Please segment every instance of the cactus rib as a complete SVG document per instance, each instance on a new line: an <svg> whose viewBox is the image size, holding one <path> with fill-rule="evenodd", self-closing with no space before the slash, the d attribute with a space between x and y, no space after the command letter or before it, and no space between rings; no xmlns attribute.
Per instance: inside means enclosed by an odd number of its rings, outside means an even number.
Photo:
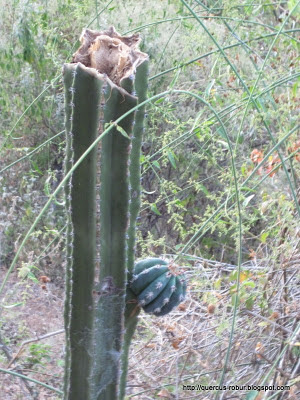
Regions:
<svg viewBox="0 0 300 400"><path fill-rule="evenodd" d="M100 295L96 306L95 319L99 322L95 327L93 379L97 384L94 395L97 400L118 398L120 360L122 347L125 301L125 292L127 279L126 268L126 234L129 197L128 186L128 157L130 140L115 128L103 139L101 148L100 207ZM104 122L110 123L136 105L136 98L130 95L120 88L110 83L105 94ZM132 130L133 115L131 114L120 123L121 128L125 130L129 136Z"/></svg>
<svg viewBox="0 0 300 400"><path fill-rule="evenodd" d="M65 383L65 399L88 398L89 386L86 376L82 374L82 370L91 371L91 362L90 345L93 322L93 301L91 288L94 281L94 263L96 247L95 238L95 194L96 150L93 150L73 173L71 180L66 186L66 203L69 208L69 226L67 235L67 280L65 318L66 322L67 348ZM97 74L91 71L87 71L84 66L79 64L75 66L65 65L64 70L65 81L67 121L66 120L67 138L66 170L68 170L71 166L94 141L98 132L98 126L99 112L98 105L100 101L102 81L98 79Z"/></svg>
<svg viewBox="0 0 300 400"><path fill-rule="evenodd" d="M168 265L168 262L162 259L158 258L149 258L147 259L141 260L136 263L134 267L134 272L136 275L148 268L152 267L156 265Z"/></svg>
<svg viewBox="0 0 300 400"><path fill-rule="evenodd" d="M173 293L176 289L175 281L175 277L173 275L169 281L168 281L166 286L162 292L151 302L148 305L144 306L144 311L148 313L152 313L163 305L167 304L170 300L171 297Z"/></svg>
<svg viewBox="0 0 300 400"><path fill-rule="evenodd" d="M140 155L141 157L141 146L144 128L144 124L145 106L141 106L135 113L134 126L132 140L132 147L130 157L130 164L129 168L130 180L130 202L129 209L130 217L128 231L128 255L127 268L130 274L133 268L135 257L135 246L136 226L136 222L140 208L141 178ZM146 101L148 80L148 57L137 67L134 83L134 88L133 88L138 99L138 104Z"/></svg>
<svg viewBox="0 0 300 400"><path fill-rule="evenodd" d="M133 292L137 295L138 295L155 280L155 279L160 277L160 276L168 271L168 267L165 265L160 265L158 264L150 268L144 270L139 274L134 276L130 287Z"/></svg>

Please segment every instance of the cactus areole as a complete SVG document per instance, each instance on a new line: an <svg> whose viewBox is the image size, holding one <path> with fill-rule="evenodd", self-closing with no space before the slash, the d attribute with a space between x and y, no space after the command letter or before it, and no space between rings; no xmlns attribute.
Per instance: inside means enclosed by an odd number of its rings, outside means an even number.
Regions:
<svg viewBox="0 0 300 400"><path fill-rule="evenodd" d="M66 148L65 171L69 172L82 155L89 149L65 186L66 204L68 219L66 254L67 260L65 310L66 348L64 390L64 400L122 400L125 395L129 347L137 322L138 314L141 308L157 316L166 314L183 299L186 286L183 277L164 261L159 259L147 259L134 264L136 221L140 206L140 156L144 116L144 106L131 110L146 100L148 73L148 55L138 49L139 35L121 36L112 27L106 31L100 32L85 29L80 37L81 45L74 55L71 63L64 65ZM99 141L99 137L108 127L112 128Z"/></svg>

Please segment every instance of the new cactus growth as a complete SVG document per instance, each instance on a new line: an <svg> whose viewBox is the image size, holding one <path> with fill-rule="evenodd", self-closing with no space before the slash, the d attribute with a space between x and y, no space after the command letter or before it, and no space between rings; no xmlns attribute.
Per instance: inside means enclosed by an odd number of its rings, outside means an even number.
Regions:
<svg viewBox="0 0 300 400"><path fill-rule="evenodd" d="M184 277L171 262L169 265L169 263L161 259L148 259L140 261L136 264L133 272L134 274L130 284L130 288L137 297L138 303L146 313L152 313L157 316L161 316L168 313L181 302L184 301L186 289L186 282Z"/></svg>

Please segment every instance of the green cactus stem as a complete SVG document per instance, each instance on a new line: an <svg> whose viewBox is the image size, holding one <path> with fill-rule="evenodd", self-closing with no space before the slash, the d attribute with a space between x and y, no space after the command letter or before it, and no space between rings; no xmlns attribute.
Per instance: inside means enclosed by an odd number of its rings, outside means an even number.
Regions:
<svg viewBox="0 0 300 400"><path fill-rule="evenodd" d="M131 147L134 118L136 118L135 126L142 127L142 115L131 113L110 131L102 140L100 154L100 177L97 179L97 147L93 150L73 173L70 184L66 186L67 205L69 213L69 227L67 241L67 272L65 316L66 338L65 400L114 400L122 397L119 393L121 370L122 343L124 331L125 295L127 280L127 227L131 219L129 203L131 194L129 170L129 156ZM103 32L85 30L81 37L81 46L73 57L72 63L64 66L64 80L66 96L66 129L67 133L66 164L67 171L93 142L105 126L113 122L136 105L139 100L135 95L134 77L139 67L148 57L137 49L139 39L137 35L122 37L112 28ZM96 181L100 180L100 221L96 218ZM97 254L96 227L100 223L100 254ZM96 256L100 255L100 270L97 271Z"/></svg>
<svg viewBox="0 0 300 400"><path fill-rule="evenodd" d="M94 149L75 171L66 187L66 200L69 222L67 237L67 268L65 318L66 332L66 364L65 387L65 399L82 398L88 398L88 384L87 374L82 374L82 371L90 371L92 359L89 348L93 323L93 301L91 288L94 282L94 260L96 255L95 228L95 197L96 151ZM98 79L96 71L88 71L80 65L66 66L64 68L66 99L66 132L67 138L66 161L66 170L68 171L72 165L81 155L96 139L98 131L99 110L98 106L100 99L102 82Z"/></svg>
<svg viewBox="0 0 300 400"><path fill-rule="evenodd" d="M129 192L128 159L130 140L117 130L113 129L112 133L103 139L101 149L100 222L100 273L99 296L95 312L94 360L93 379L96 383L93 399L118 399L118 392L124 320L125 294L127 279L126 263L127 259L126 248L126 232L128 220ZM116 86L110 88L105 94L105 100L104 121L113 121L135 106L136 99ZM129 136L132 129L133 113L121 121L120 126Z"/></svg>
<svg viewBox="0 0 300 400"><path fill-rule="evenodd" d="M145 106L142 106L135 112L133 132L131 143L131 150L129 162L129 191L130 195L129 202L129 223L127 233L127 282L131 279L134 265L135 253L136 221L140 210L141 184L141 167L140 162L142 137L143 139L144 126ZM136 297L131 290L127 288L126 298L125 321L125 329L123 341L122 356L121 362L122 366L120 385L120 400L125 397L128 368L128 363L130 344L137 325L140 308L137 304ZM146 100L148 83L148 68L149 60L146 56L141 63L136 68L135 76L126 79L120 84L131 93L138 97L138 105Z"/></svg>
<svg viewBox="0 0 300 400"><path fill-rule="evenodd" d="M135 258L135 253L136 221L139 213L141 200L140 201L141 185L140 183L141 179L141 167L140 165L141 149L144 127L145 106L142 106L136 111L135 116L132 140L132 145L129 170L130 176L130 221L128 229L128 256L127 267L129 274L133 270ZM143 103L146 99L148 80L148 59L146 59L136 68L136 76L134 82L134 92L138 99L138 103Z"/></svg>

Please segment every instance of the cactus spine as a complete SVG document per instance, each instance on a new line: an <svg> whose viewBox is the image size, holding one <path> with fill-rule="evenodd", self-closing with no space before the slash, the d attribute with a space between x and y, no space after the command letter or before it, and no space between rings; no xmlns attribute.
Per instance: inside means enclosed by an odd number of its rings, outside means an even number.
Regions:
<svg viewBox="0 0 300 400"><path fill-rule="evenodd" d="M139 207L139 161L143 114L142 110L135 114L131 113L125 118L104 137L101 143L100 194L100 271L97 270L97 245L96 226L99 222L96 215L97 147L93 149L73 173L70 181L65 187L69 224L67 235L67 262L65 315L66 337L66 360L64 396L65 400L104 400L123 399L125 388L122 384L119 392L122 346L124 330L125 298L127 279L127 269L132 270L134 262L126 258L133 260L135 222ZM136 91L141 98L145 100L146 81L143 76L148 56L137 49L138 36L121 37L114 28L104 32L85 31L81 38L82 45L73 57L73 63L64 65L64 76L66 111L66 171L69 171L73 164L95 140L99 131L134 107L137 103ZM126 379L127 362L129 341L125 339L122 360L123 367L122 380ZM134 149L129 161L131 141ZM127 236L127 226L129 222L131 233ZM134 81L136 70L138 79Z"/></svg>

